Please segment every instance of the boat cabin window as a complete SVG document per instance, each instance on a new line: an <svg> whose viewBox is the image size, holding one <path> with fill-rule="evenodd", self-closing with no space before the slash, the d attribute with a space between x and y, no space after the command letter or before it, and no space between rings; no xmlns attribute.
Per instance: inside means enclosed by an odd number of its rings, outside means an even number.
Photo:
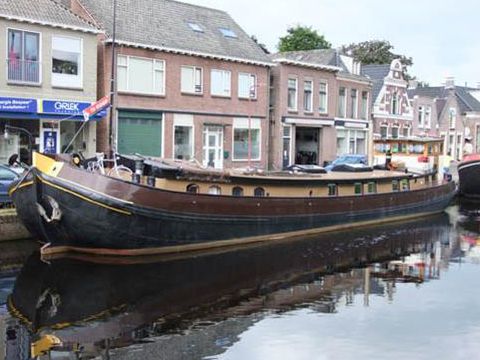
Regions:
<svg viewBox="0 0 480 360"><path fill-rule="evenodd" d="M260 187L256 187L258 188L255 188L254 192L254 196L257 197L263 197L265 196L265 192L264 188Z"/></svg>
<svg viewBox="0 0 480 360"><path fill-rule="evenodd" d="M338 191L337 184L328 184L328 195L330 196L334 196L338 195Z"/></svg>
<svg viewBox="0 0 480 360"><path fill-rule="evenodd" d="M354 183L354 194L357 195L361 195L363 192L363 188L362 183Z"/></svg>
<svg viewBox="0 0 480 360"><path fill-rule="evenodd" d="M242 187L241 187L235 186L237 187L233 187L232 191L232 195L235 196L240 197L244 195L244 191Z"/></svg>
<svg viewBox="0 0 480 360"><path fill-rule="evenodd" d="M188 186L187 184L186 191L189 193L197 194L199 191L199 186L195 184L189 184Z"/></svg>
<svg viewBox="0 0 480 360"><path fill-rule="evenodd" d="M377 186L376 182L369 182L367 185L367 192L371 194L377 192Z"/></svg>
<svg viewBox="0 0 480 360"><path fill-rule="evenodd" d="M401 189L402 191L406 191L410 190L409 181L408 179L402 179L401 182Z"/></svg>
<svg viewBox="0 0 480 360"><path fill-rule="evenodd" d="M213 185L209 187L208 194L215 195L221 195L221 189L220 187L216 185Z"/></svg>
<svg viewBox="0 0 480 360"><path fill-rule="evenodd" d="M392 180L392 191L399 191L399 181L397 180Z"/></svg>

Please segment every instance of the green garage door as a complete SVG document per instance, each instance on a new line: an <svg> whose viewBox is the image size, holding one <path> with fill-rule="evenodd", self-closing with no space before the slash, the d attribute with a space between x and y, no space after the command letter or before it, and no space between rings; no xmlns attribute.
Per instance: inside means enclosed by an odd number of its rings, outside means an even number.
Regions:
<svg viewBox="0 0 480 360"><path fill-rule="evenodd" d="M125 111L119 111L118 116L118 152L122 154L132 154L136 153L148 156L162 156L162 113L137 112Z"/></svg>

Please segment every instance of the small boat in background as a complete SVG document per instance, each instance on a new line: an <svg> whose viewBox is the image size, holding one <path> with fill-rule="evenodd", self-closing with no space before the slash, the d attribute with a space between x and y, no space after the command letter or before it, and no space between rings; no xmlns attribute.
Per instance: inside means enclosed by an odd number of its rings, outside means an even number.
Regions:
<svg viewBox="0 0 480 360"><path fill-rule="evenodd" d="M196 168L187 164L138 157L125 161L120 166L114 159L114 166L109 169L100 162L83 163L65 155L54 158L35 153L31 170L11 188L10 193L20 218L28 229L46 244L41 251L46 255L71 251L103 255L140 255L197 250L265 241L277 240L316 233L408 219L443 211L455 193L455 184L440 177L435 171L421 174L381 170L372 170L368 172L339 172L317 173L283 172L267 174L261 172L221 171Z"/></svg>
<svg viewBox="0 0 480 360"><path fill-rule="evenodd" d="M472 198L476 198L480 199L480 154L470 154L464 156L463 160L458 164L459 190L459 194L462 196Z"/></svg>
<svg viewBox="0 0 480 360"><path fill-rule="evenodd" d="M444 168L449 166L450 158L442 155L442 148L444 140L442 138L410 136L401 138L383 138L374 140L374 156L373 163L375 167L386 167L386 158L389 157L389 168L402 170L407 169L412 172L425 173L433 171L437 171L442 172Z"/></svg>

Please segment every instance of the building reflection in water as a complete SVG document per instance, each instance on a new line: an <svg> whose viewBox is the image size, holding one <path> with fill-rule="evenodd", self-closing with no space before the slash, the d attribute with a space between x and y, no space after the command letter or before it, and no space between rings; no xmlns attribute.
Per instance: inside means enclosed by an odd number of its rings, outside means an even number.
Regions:
<svg viewBox="0 0 480 360"><path fill-rule="evenodd" d="M171 359L211 357L225 352L247 330L265 317L301 308L320 313L336 313L340 305L350 306L361 296L364 306L370 306L371 296L384 296L394 303L396 287L401 283L412 283L418 286L425 282L440 279L452 259L460 258L465 251L465 239L458 234L448 215L442 214L418 221L325 235L282 243L186 256L131 259L112 262L105 258L63 258L42 262L37 253L29 258L17 279L13 292L8 299L9 315L0 329L5 337L7 359L28 359L28 345L49 335L57 337L63 343L50 349L57 359L104 357L137 352L142 356L129 358L166 358ZM470 240L467 250L472 253L479 247Z"/></svg>

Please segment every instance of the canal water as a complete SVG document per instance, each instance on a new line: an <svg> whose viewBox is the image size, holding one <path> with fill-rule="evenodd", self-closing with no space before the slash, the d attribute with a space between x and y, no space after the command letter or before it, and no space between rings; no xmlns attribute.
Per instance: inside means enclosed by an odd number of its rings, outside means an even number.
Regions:
<svg viewBox="0 0 480 360"><path fill-rule="evenodd" d="M53 334L61 343L41 358L64 359L318 359L478 359L480 355L480 204L462 203L449 207L446 213L413 221L312 237L274 244L210 253L131 259L88 258L80 257L41 259L36 252L26 259L21 270L0 275L0 354L9 359L29 359L31 343Z"/></svg>

